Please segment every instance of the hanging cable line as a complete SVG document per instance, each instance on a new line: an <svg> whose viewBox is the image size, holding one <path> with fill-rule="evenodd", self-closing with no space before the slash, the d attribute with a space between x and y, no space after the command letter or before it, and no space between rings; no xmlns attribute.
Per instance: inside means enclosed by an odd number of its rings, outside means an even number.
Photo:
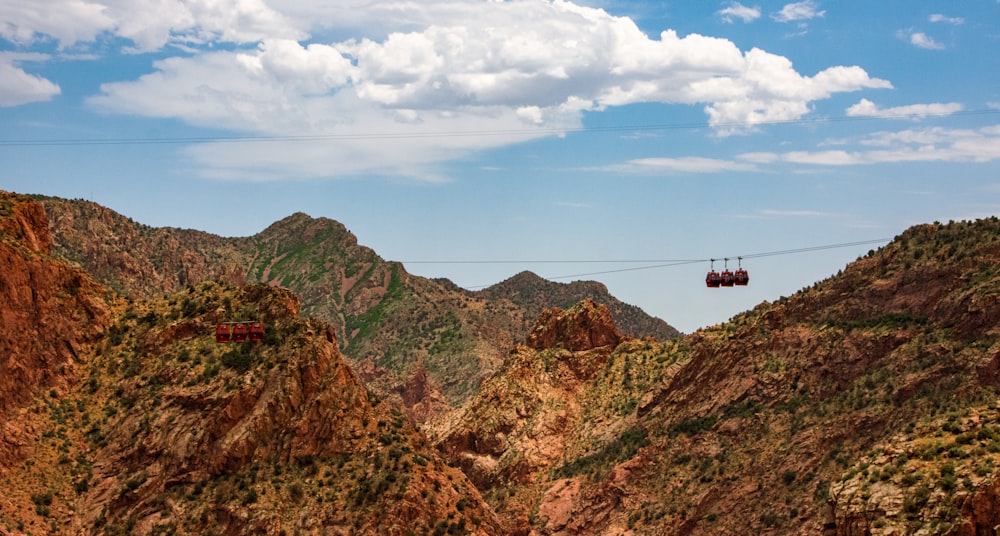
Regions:
<svg viewBox="0 0 1000 536"><path fill-rule="evenodd" d="M709 262L725 259L733 260L738 259L747 259L796 254L888 242L893 238L880 238L867 240L774 251L712 258L708 259L654 260L541 260L462 260L440 261L401 261L403 265L410 264L543 264L547 263L576 264L617 263L621 264L636 263L646 264L651 263L658 263L645 266L615 269L550 277L545 278L550 280L567 279L633 271L646 270ZM493 285L478 285L465 288L473 290L489 287Z"/></svg>
<svg viewBox="0 0 1000 536"><path fill-rule="evenodd" d="M708 128L727 129L775 125L789 125L919 118L978 116L1000 114L1000 109L980 109L949 113L927 114L879 114L868 116L848 116L805 118L754 122L738 121L716 123L700 122L568 127L550 128L407 132L376 132L368 133L358 132L339 134L235 136L170 137L156 138L104 138L26 139L0 139L0 146L67 146L142 145L208 143L291 142L369 140L436 138L486 136L506 136L549 135L569 133L587 133L659 130L684 130Z"/></svg>

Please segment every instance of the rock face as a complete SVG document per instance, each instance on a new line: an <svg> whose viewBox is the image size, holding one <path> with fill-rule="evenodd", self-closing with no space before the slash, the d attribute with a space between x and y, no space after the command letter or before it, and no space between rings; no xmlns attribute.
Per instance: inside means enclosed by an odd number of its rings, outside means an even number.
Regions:
<svg viewBox="0 0 1000 536"><path fill-rule="evenodd" d="M423 437L398 409L372 398L340 354L333 329L321 321L299 319L299 299L287 291L260 285L240 288L210 282L176 293L125 303L75 268L47 256L44 212L30 199L8 196L0 199L3 271L0 313L4 325L25 332L4 334L2 452L0 476L0 534L321 534L500 533L494 514L462 473L445 465ZM243 315L263 321L267 332L262 342L219 344L213 339L215 324ZM51 326L54 334L38 336Z"/></svg>
<svg viewBox="0 0 1000 536"><path fill-rule="evenodd" d="M63 392L69 387L89 344L97 339L110 317L109 307L105 300L106 290L77 268L50 258L52 243L43 208L28 198L0 192L0 426L5 431L0 446L0 471L15 464L29 433L17 415L31 400L42 393Z"/></svg>
<svg viewBox="0 0 1000 536"><path fill-rule="evenodd" d="M542 312L537 323L528 335L527 342L529 346L537 350L557 347L576 352L607 346L614 347L624 339L616 327L607 307L600 306L592 300L587 299L582 301L567 313L558 308L550 308Z"/></svg>
<svg viewBox="0 0 1000 536"><path fill-rule="evenodd" d="M587 299L568 310L548 309L541 315L528 340L530 346L518 346L508 357L498 374L486 382L471 403L446 427L433 436L440 450L467 473L481 491L497 499L493 504L502 518L505 533L528 534L532 528L531 505L541 504L539 512L553 526L567 525L568 497L576 497L581 481L571 479L549 488L551 473L575 476L574 471L566 468L566 460L579 460L589 446L621 431L630 419L620 420L609 426L597 422L607 405L627 407L652 379L646 376L631 377L622 358L632 352L640 354L646 343L624 338L614 325L606 307ZM634 363L650 358L646 357L633 356Z"/></svg>

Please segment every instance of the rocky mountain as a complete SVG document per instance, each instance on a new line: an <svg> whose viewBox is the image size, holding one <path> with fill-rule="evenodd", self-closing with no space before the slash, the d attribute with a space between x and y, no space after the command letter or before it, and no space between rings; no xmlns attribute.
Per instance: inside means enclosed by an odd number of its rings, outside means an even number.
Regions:
<svg viewBox="0 0 1000 536"><path fill-rule="evenodd" d="M153 288L121 297L75 266L50 256L44 214L29 199L5 194L0 203L0 317L3 323L0 388L0 533L232 533L618 535L787 534L843 536L916 534L995 535L1000 517L1000 219L915 226L827 280L734 317L724 324L672 339L637 336L620 327L614 304L559 296L573 284L552 287L527 272L478 294L461 291L447 281L418 278L377 257L356 265L331 259L327 299L373 297L370 309L343 313L343 325L302 317L295 293L253 280L291 287L314 276L306 267L336 255L313 248L316 242L358 246L326 221L295 215L252 238L220 240L219 258L237 258L251 269L209 273L196 246L187 262L133 256L134 275L111 283ZM215 344L211 326L234 316L265 318L269 335L256 346ZM114 267L134 251L125 232L111 227L94 232L100 266ZM487 361L493 365L477 385L443 382ZM177 290L139 281L151 272L156 280L176 279ZM50 250L66 252L68 231L59 231ZM242 257L246 243L267 244L259 256ZM337 346L362 352L347 364ZM409 328L382 332L387 321Z"/></svg>
<svg viewBox="0 0 1000 536"><path fill-rule="evenodd" d="M208 281L179 292L139 299L122 299L73 266L49 256L48 226L41 206L28 198L2 193L0 205L0 317L4 331L0 391L0 534L497 534L496 517L464 474L446 465L425 438L397 408L372 396L340 355L333 328L322 321L300 318L299 299L288 291L263 285L236 287ZM253 310L268 328L260 342L220 344L214 341L215 325L235 310Z"/></svg>
<svg viewBox="0 0 1000 536"><path fill-rule="evenodd" d="M383 260L338 222L297 213L277 222L250 238L223 238L198 231L144 226L106 208L86 201L42 198L48 216L57 255L83 267L98 280L124 295L139 298L174 292L203 281L218 281L230 284L261 283L287 288L301 298L303 316L323 319L333 326L342 350L368 385L381 396L403 404L409 415L424 423L465 402L496 369L516 341L523 340L539 311L550 306L567 306L586 297L608 305L621 329L630 336L668 338L680 335L673 327L613 298L601 284L592 282L551 283L526 272L481 292L469 292L444 279L430 279L409 275L401 264Z"/></svg>
<svg viewBox="0 0 1000 536"><path fill-rule="evenodd" d="M728 323L668 342L619 339L603 307L587 301L568 310L544 312L526 345L518 347L464 410L432 436L438 447L470 476L501 518L506 534L941 534L964 535L994 534L1000 521L1000 401L1000 221L994 220L916 226L885 247L850 265L842 273L793 296L759 306Z"/></svg>

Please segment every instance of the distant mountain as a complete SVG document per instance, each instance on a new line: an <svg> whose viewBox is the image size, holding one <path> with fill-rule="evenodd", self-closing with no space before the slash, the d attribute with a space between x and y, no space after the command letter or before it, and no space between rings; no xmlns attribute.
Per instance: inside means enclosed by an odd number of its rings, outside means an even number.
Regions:
<svg viewBox="0 0 1000 536"><path fill-rule="evenodd" d="M464 403L497 367L516 342L523 339L539 311L553 305L567 306L586 297L608 305L624 333L638 337L670 338L679 335L671 326L613 298L602 284L591 282L551 283L526 272L480 292L469 292L444 279L429 279L410 275L401 264L382 260L374 251L358 244L356 237L337 221L296 213L275 223L253 237L224 238L199 231L145 226L99 205L87 201L43 198L57 255L78 264L103 283L124 295L138 298L173 292L204 281L219 281L235 285L260 282L289 289L301 298L303 316L320 318L332 324L343 351L367 384L382 396L403 403L410 415L423 422Z"/></svg>
<svg viewBox="0 0 1000 536"><path fill-rule="evenodd" d="M553 282L540 277L530 271L524 271L504 281L484 289L478 293L497 300L508 299L525 309L527 317L533 319L537 318L543 310L553 307L568 309L584 299L588 299L607 306L616 325L625 335L636 338L651 337L658 340L666 340L678 337L681 333L661 319L649 316L638 307L624 303L611 296L606 286L597 281L576 281L566 284Z"/></svg>

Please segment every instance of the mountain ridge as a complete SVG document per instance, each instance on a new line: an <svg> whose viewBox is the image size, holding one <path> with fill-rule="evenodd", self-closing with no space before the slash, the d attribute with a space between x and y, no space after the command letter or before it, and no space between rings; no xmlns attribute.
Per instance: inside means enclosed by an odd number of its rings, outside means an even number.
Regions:
<svg viewBox="0 0 1000 536"><path fill-rule="evenodd" d="M510 282L472 293L445 280L424 278L407 273L403 264L385 260L363 244L338 221L297 212L277 221L250 237L225 238L200 231L149 227L90 201L41 198L50 222L56 255L79 264L110 287L127 296L141 297L173 292L208 279L235 285L257 282L289 288L302 299L302 315L324 319L333 325L342 350L378 394L399 402L407 392L407 410L422 423L463 404L503 359L503 354L526 336L531 321L545 306L576 301L588 297L610 304L624 330L635 336L674 337L680 334L669 325L613 298L600 283L531 283L536 295L530 300L511 301L503 293L514 290ZM427 395L419 400L410 395L420 390ZM515 293L530 297L531 289ZM414 381L424 386L414 392Z"/></svg>

